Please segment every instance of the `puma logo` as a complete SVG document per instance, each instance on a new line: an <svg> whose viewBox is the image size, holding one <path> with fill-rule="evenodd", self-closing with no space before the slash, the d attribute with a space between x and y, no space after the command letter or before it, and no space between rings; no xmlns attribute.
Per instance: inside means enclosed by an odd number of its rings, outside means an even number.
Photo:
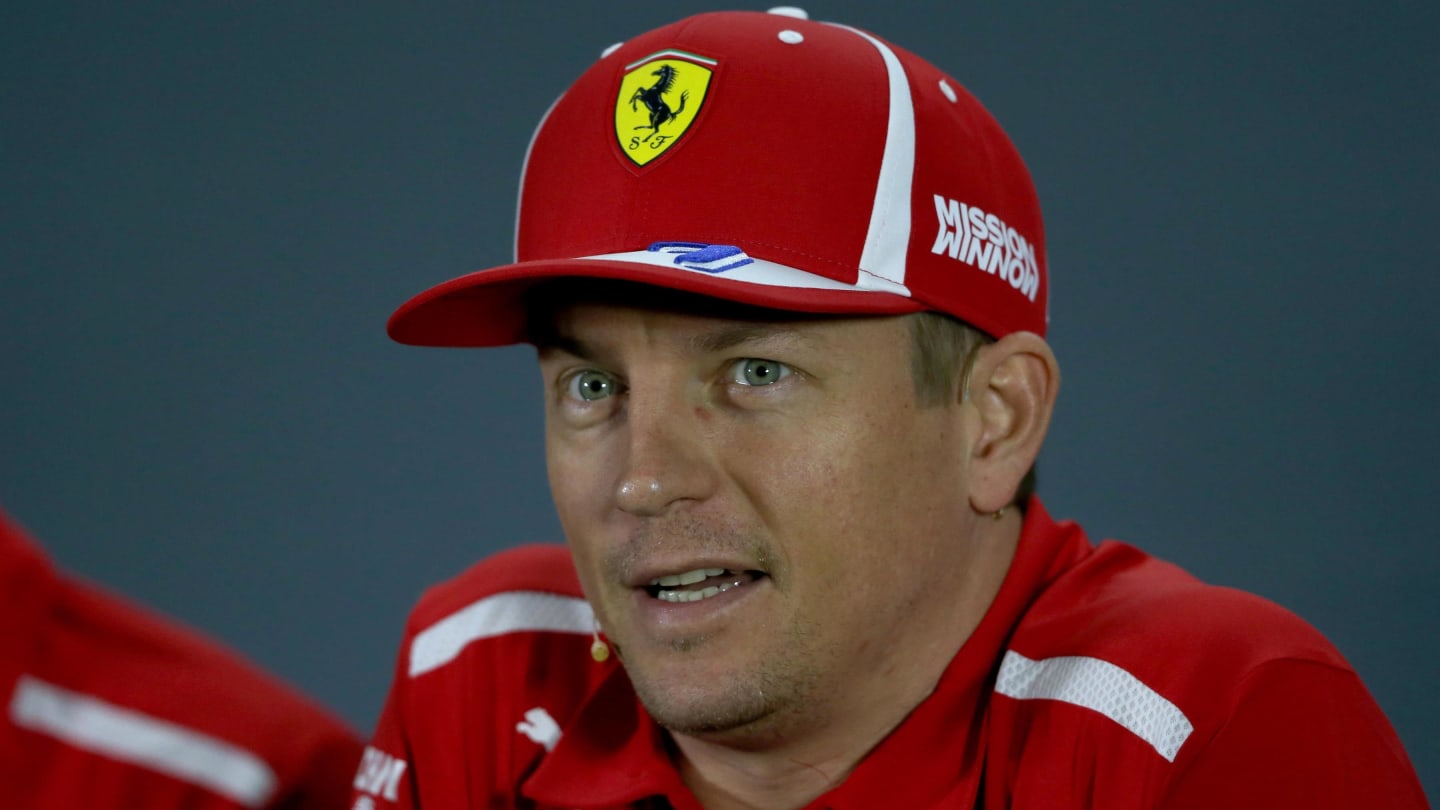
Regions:
<svg viewBox="0 0 1440 810"><path fill-rule="evenodd" d="M536 707L525 712L523 721L517 723L516 730L528 737L531 741L544 747L547 752L551 751L558 742L561 736L561 730L558 724L544 708Z"/></svg>

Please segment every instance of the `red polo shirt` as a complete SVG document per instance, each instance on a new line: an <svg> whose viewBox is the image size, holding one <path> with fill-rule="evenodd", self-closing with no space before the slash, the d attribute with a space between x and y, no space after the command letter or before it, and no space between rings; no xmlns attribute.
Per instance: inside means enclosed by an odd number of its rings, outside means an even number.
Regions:
<svg viewBox="0 0 1440 810"><path fill-rule="evenodd" d="M236 810L240 808L345 809L353 770L362 750L359 740L335 718L228 651L170 621L56 571L43 554L0 514L0 694L6 710L0 722L0 791L6 807L105 810Z"/></svg>
<svg viewBox="0 0 1440 810"><path fill-rule="evenodd" d="M1426 807L1417 778L1389 724L1349 665L1314 629L1276 605L1242 592L1210 586L1129 546L1111 541L1094 547L1075 524L1053 522L1037 499L1030 505L1016 556L994 603L927 698L840 783L809 806L841 810L883 807L953 808ZM588 655L593 618L580 593L568 555L562 547L528 547L496 556L426 595L411 618L390 698L356 782L356 807L457 808L700 808L679 777L665 732L647 717L620 666L594 663Z"/></svg>

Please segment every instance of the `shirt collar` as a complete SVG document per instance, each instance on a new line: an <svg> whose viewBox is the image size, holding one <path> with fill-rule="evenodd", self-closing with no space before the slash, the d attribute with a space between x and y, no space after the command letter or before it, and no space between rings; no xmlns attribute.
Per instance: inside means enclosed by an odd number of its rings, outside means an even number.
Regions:
<svg viewBox="0 0 1440 810"><path fill-rule="evenodd" d="M673 764L667 734L651 719L638 700L623 667L615 666L581 707L556 746L523 786L523 794L547 805L581 808L608 808L628 806L652 796L669 796L672 807L697 807Z"/></svg>
<svg viewBox="0 0 1440 810"><path fill-rule="evenodd" d="M858 810L882 806L971 806L977 796L985 753L988 698L1005 647L1018 621L1047 584L1090 552L1089 543L1075 524L1054 522L1037 499L1031 498L1014 559L991 607L942 675L933 693L858 764L843 783L816 800L816 805L839 810ZM649 718L620 666L616 668L584 703L554 750L545 758L523 788L526 796L547 805L581 808L626 807L654 796L665 796L676 809L700 807L680 778L667 735Z"/></svg>

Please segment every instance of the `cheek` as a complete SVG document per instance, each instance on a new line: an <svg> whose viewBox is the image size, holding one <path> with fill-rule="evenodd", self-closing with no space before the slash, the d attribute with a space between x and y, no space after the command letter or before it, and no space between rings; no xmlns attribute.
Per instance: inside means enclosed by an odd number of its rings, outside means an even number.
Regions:
<svg viewBox="0 0 1440 810"><path fill-rule="evenodd" d="M770 488L791 493L803 507L807 505L814 511L854 512L862 505L873 508L874 502L888 502L925 463L914 444L886 419L810 421L805 430L766 435L748 451L756 457L766 459L757 469Z"/></svg>
<svg viewBox="0 0 1440 810"><path fill-rule="evenodd" d="M762 513L787 547L786 553L814 555L816 564L851 568L877 566L867 575L882 580L894 568L896 543L924 544L952 524L954 506L965 502L959 484L960 462L947 454L943 426L913 414L900 413L811 424L802 436L748 450L770 461L755 466L750 488Z"/></svg>
<svg viewBox="0 0 1440 810"><path fill-rule="evenodd" d="M848 424L822 423L817 420L801 431L770 432L735 437L729 446L739 460L732 463L732 472L758 514L776 540L781 554L793 558L806 557L804 565L830 567L830 559L838 566L851 551L862 551L887 518L876 511L876 500L895 482L871 480L869 470L874 460L866 442Z"/></svg>
<svg viewBox="0 0 1440 810"><path fill-rule="evenodd" d="M588 595L598 596L600 540L597 534L601 523L596 517L602 507L596 493L600 487L599 466L596 461L570 444L557 441L554 437L547 436L546 449L547 471L552 499L565 541L569 547L583 591Z"/></svg>
<svg viewBox="0 0 1440 810"><path fill-rule="evenodd" d="M610 471L606 461L614 456L606 445L606 432L597 430L579 431L563 429L548 419L545 440L545 454L548 477L552 495L558 506L562 503L578 503L593 497Z"/></svg>
<svg viewBox="0 0 1440 810"><path fill-rule="evenodd" d="M546 446L547 473L552 500L566 536L579 556L585 547L584 527L597 525L596 517L602 515L609 493L607 477L610 473L604 462L605 456L597 447L577 442L572 438L559 438L547 433Z"/></svg>

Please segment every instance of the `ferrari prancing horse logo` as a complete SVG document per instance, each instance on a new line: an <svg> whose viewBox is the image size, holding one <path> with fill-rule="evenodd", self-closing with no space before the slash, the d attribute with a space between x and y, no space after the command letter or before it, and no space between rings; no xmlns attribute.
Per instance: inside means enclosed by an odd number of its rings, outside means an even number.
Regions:
<svg viewBox="0 0 1440 810"><path fill-rule="evenodd" d="M703 103L716 61L693 54L671 50L659 52L627 66L617 97L615 112L615 132L622 152L638 166L643 166L668 151L692 125Z"/></svg>

